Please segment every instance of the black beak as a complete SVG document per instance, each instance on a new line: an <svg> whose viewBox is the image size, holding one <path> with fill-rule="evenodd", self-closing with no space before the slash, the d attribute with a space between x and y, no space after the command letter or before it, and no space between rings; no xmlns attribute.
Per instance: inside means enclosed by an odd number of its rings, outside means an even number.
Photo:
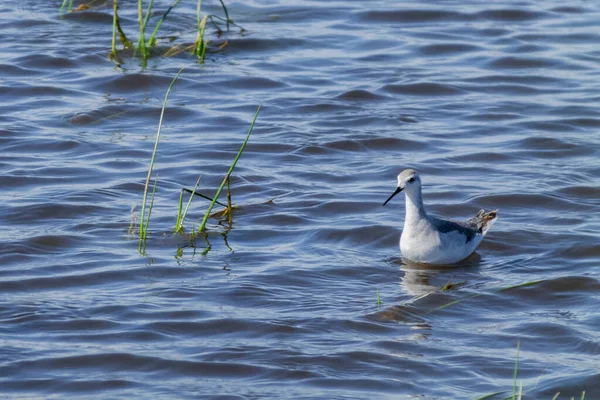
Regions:
<svg viewBox="0 0 600 400"><path fill-rule="evenodd" d="M395 191L383 204L384 207L394 196L395 196L403 190L401 187L398 187Z"/></svg>

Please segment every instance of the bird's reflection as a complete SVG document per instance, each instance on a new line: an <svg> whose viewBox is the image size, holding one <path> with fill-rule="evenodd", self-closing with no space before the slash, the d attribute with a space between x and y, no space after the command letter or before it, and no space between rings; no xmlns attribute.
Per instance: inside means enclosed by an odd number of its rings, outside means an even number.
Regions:
<svg viewBox="0 0 600 400"><path fill-rule="evenodd" d="M470 275L481 263L481 258L476 252L460 263L447 266L432 266L415 263L409 260L403 259L394 260L393 263L398 265L404 274L399 283L402 292L408 296L397 304L382 310L372 316L376 319L410 324L416 329L428 331L431 327L428 320L430 312L438 307L448 303L447 292L465 283L466 275Z"/></svg>
<svg viewBox="0 0 600 400"><path fill-rule="evenodd" d="M481 258L479 254L473 253L468 258L457 264L449 265L448 266L440 265L433 266L415 263L406 259L401 259L400 269L405 273L400 282L400 286L404 292L412 296L418 297L422 297L435 292L438 292L451 284L454 277L469 269L478 267L481 262Z"/></svg>

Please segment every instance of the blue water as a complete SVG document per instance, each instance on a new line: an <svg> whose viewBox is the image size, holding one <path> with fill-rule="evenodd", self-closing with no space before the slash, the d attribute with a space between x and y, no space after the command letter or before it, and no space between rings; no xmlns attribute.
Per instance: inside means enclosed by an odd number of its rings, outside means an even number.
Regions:
<svg viewBox="0 0 600 400"><path fill-rule="evenodd" d="M0 395L7 398L176 398L473 399L498 391L497 400L512 394L515 360L525 399L579 398L600 399L599 355L600 169L599 6L592 2L434 2L426 3L356 2L226 1L230 16L245 29L220 33L208 23L209 50L202 66L191 53L163 56L173 45L190 46L196 38L195 2L181 2L161 27L159 45L145 67L128 51L119 51L117 61L109 62L112 4L92 3L90 9L59 16L60 2L0 2ZM499 210L499 218L473 258L454 268L428 268L404 264L397 246L404 218L402 196L380 207L395 188L397 173L408 166L419 170L429 212L451 218L469 218L481 208ZM212 196L230 166L259 104L263 106L248 145L232 176L233 220L209 219L207 238L189 235L199 224L209 202L196 197L185 222L185 234L173 234L181 187L191 188L201 174L199 191ZM154 172L160 177L145 249L140 252L136 233L129 232L132 218L139 224L141 199L165 91L179 69L185 68L168 100ZM131 40L138 40L135 2L121 2L121 24ZM203 13L223 15L218 1L204 1ZM156 1L151 27L171 2Z"/></svg>

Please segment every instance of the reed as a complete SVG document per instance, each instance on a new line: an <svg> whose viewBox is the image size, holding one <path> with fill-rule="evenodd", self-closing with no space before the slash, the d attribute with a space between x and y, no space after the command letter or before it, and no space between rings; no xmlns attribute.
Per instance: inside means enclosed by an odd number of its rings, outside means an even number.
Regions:
<svg viewBox="0 0 600 400"><path fill-rule="evenodd" d="M148 4L145 16L143 10L143 0L138 0L138 13L139 35L137 47L134 50L134 57L139 49L142 57L145 61L149 55L148 49L146 48L145 35L145 31L151 12L154 0L150 0L149 4Z"/></svg>
<svg viewBox="0 0 600 400"><path fill-rule="evenodd" d="M147 233L154 202L155 195L158 181L158 175L157 175L154 181L153 189L149 206L148 215L145 222L141 224L142 228L141 230L140 228L140 241L145 241L147 238Z"/></svg>
<svg viewBox="0 0 600 400"><path fill-rule="evenodd" d="M201 8L202 0L197 0L197 36L196 40L194 44L194 53L198 58L199 63L204 63L204 58L206 50L207 43L204 38L205 29L208 16L201 18Z"/></svg>
<svg viewBox="0 0 600 400"><path fill-rule="evenodd" d="M168 88L163 102L154 147L151 158L147 178L145 183L140 220L140 240L145 240L147 236L143 233L146 231L147 223L149 222L151 209L150 209L147 220L145 222L145 213L148 191L149 184L154 164L159 142L164 113L169 95L176 81L183 70L183 68L181 68L171 82Z"/></svg>
<svg viewBox="0 0 600 400"><path fill-rule="evenodd" d="M167 17L168 15L172 10L181 0L175 0L174 2L161 17L157 23L152 33L148 42L148 47L153 48L155 47L156 43L156 37L159 29L163 22Z"/></svg>
<svg viewBox="0 0 600 400"><path fill-rule="evenodd" d="M213 198L204 216L200 226L198 232L204 232L206 225L207 221L211 214L211 212L223 189L235 167L245 148L252 131L261 108L261 106L259 105L253 119L245 139L240 148L228 171ZM231 204L228 204L227 212L231 213Z"/></svg>
<svg viewBox="0 0 600 400"><path fill-rule="evenodd" d="M212 202L213 200L214 199L194 190L186 189L188 188L183 188L182 190L200 197ZM215 203L224 207L228 207L227 205L222 203L218 201L215 201Z"/></svg>
<svg viewBox="0 0 600 400"><path fill-rule="evenodd" d="M227 217L229 225L231 226L233 221L232 220L232 212L231 212L233 208L231 198L230 176L228 176L227 179Z"/></svg>
<svg viewBox="0 0 600 400"><path fill-rule="evenodd" d="M113 0L113 21L112 32L111 51L109 54L109 60L113 60L117 57L116 48L117 23L118 13L117 14L118 4L118 0Z"/></svg>
<svg viewBox="0 0 600 400"><path fill-rule="evenodd" d="M197 188L200 182L201 177L199 177L190 196L186 206L185 210L182 211L183 188L180 194L179 206L176 224L174 231L175 233L179 233L183 231L183 223L191 204L193 198Z"/></svg>
<svg viewBox="0 0 600 400"><path fill-rule="evenodd" d="M517 394L516 390L517 386L517 379L518 363L519 359L520 341L517 341L517 350L515 364L514 372L513 377L514 377L513 384L513 389L512 400L516 400L516 396ZM521 384L521 388L520 392L522 395L522 381ZM521 397L521 395L519 395L519 400Z"/></svg>
<svg viewBox="0 0 600 400"><path fill-rule="evenodd" d="M139 35L136 46L128 40L121 26L118 14L119 4L118 0L113 0L112 6L113 10L111 41L111 49L108 55L109 60L117 60L117 42L116 37L118 33L124 49L133 49L134 58L139 54L145 67L147 59L152 55L152 49L156 47L158 33L163 23L169 15L182 0L175 0L158 20L148 39L145 34L149 29L149 24L155 0L150 0L146 6L143 0L137 0L137 18ZM229 30L230 25L238 27L242 33L244 28L236 24L230 17L229 12L223 0L219 0L225 18L215 15L207 15L202 18L201 11L202 0L197 0L197 38L193 44L183 46L186 51L190 51L197 56L199 63L203 63L207 49L208 41L205 37L207 23L209 19L218 32L223 32L217 21L223 21L226 25L226 29ZM63 0L59 12L62 18L66 12L80 11L90 8L90 4L82 4L77 9L73 9L73 0ZM164 54L166 56L179 53L178 48L183 47L179 44Z"/></svg>
<svg viewBox="0 0 600 400"><path fill-rule="evenodd" d="M72 12L72 10L73 0L63 0L63 2L59 11L60 15L62 15L64 14L64 10L68 1L68 5L67 12Z"/></svg>
<svg viewBox="0 0 600 400"><path fill-rule="evenodd" d="M517 351L514 370L513 373L513 381L512 394L507 397L501 397L500 400L523 400L523 386L524 382L522 380L517 386L517 379L519 362L520 342L521 341L517 341ZM476 400L485 400L498 399L500 395L506 394L509 391L497 391L499 392L490 393L483 396L477 398ZM552 400L556 400L559 398L560 392L557 392L552 398ZM585 391L582 391L581 395L580 400L585 400ZM571 400L575 400L575 398L571 396Z"/></svg>

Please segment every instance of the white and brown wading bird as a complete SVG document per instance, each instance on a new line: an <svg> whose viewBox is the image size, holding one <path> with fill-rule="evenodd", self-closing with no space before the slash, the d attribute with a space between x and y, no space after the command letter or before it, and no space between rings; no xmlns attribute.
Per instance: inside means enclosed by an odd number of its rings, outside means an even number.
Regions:
<svg viewBox="0 0 600 400"><path fill-rule="evenodd" d="M407 169L398 174L398 185L396 191L385 201L384 206L397 194L404 191L406 196L406 212L404 226L400 239L400 247L403 257L416 263L439 265L456 263L468 257L479 245L488 231L497 219L497 210L489 212L481 210L472 218L466 221L453 221L440 219L427 214L423 204L420 175L413 169Z"/></svg>

